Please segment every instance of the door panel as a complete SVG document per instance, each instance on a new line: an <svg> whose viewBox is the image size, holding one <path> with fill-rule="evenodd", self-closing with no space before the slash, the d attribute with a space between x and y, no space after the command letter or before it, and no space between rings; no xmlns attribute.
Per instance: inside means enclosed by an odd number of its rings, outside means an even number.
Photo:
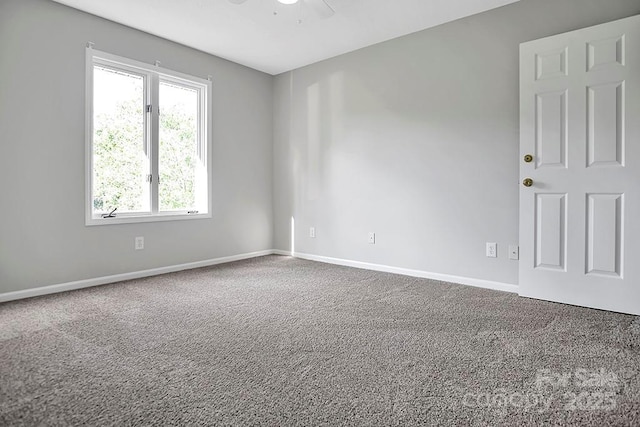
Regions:
<svg viewBox="0 0 640 427"><path fill-rule="evenodd" d="M520 50L520 155L533 154L533 162L520 161L521 180L532 178L533 186L520 186L520 294L525 296L640 315L640 119L640 15L613 22L522 44Z"/></svg>
<svg viewBox="0 0 640 427"><path fill-rule="evenodd" d="M551 92L536 95L536 137L535 158L537 167L559 167L566 168L567 137L566 90L561 91Z"/></svg>
<svg viewBox="0 0 640 427"><path fill-rule="evenodd" d="M613 277L622 278L622 250L624 241L622 217L623 205L623 194L588 194L587 209L587 269L586 274L599 274Z"/></svg>
<svg viewBox="0 0 640 427"><path fill-rule="evenodd" d="M536 80L548 79L552 78L563 77L567 75L567 47L563 47L551 50L551 51L536 53Z"/></svg>
<svg viewBox="0 0 640 427"><path fill-rule="evenodd" d="M587 121L588 125L588 166L601 165L623 166L624 134L624 81L593 86L589 86L587 99L588 113Z"/></svg>
<svg viewBox="0 0 640 427"><path fill-rule="evenodd" d="M566 194L536 194L535 242L535 267L548 269L565 270L566 248Z"/></svg>
<svg viewBox="0 0 640 427"><path fill-rule="evenodd" d="M625 35L599 40L592 40L587 43L588 55L588 66L587 71L592 71L597 67L612 65L625 65L624 57L625 53L624 39Z"/></svg>

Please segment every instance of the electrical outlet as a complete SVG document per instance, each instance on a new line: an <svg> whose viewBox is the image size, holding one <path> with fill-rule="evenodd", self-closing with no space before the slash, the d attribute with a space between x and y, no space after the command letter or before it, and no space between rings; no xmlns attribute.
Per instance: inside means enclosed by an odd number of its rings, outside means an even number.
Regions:
<svg viewBox="0 0 640 427"><path fill-rule="evenodd" d="M519 246L517 245L509 245L509 259L515 260L519 260Z"/></svg>
<svg viewBox="0 0 640 427"><path fill-rule="evenodd" d="M486 245L486 256L492 258L496 258L497 256L497 243L493 242L487 242Z"/></svg>
<svg viewBox="0 0 640 427"><path fill-rule="evenodd" d="M368 243L371 244L375 244L376 240L375 237L375 233L373 232L369 232L368 237Z"/></svg>
<svg viewBox="0 0 640 427"><path fill-rule="evenodd" d="M135 246L134 244L135 250L143 250L144 248L144 237L135 237Z"/></svg>
<svg viewBox="0 0 640 427"><path fill-rule="evenodd" d="M315 238L316 236L316 232L315 227L310 227L309 232L310 239L311 238Z"/></svg>

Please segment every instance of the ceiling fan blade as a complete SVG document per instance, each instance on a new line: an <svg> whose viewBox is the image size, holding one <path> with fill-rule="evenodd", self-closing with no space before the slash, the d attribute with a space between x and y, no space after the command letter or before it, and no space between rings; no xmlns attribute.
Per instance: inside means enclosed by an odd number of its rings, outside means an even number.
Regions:
<svg viewBox="0 0 640 427"><path fill-rule="evenodd" d="M306 4L310 6L320 18L326 18L330 17L335 14L335 10L331 6L326 0L305 0Z"/></svg>

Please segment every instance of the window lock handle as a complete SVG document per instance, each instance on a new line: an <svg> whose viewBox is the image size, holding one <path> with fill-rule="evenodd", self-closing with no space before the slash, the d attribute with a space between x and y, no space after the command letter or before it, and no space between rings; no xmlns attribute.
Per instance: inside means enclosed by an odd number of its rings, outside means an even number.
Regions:
<svg viewBox="0 0 640 427"><path fill-rule="evenodd" d="M115 212L117 209L117 207L116 207L108 214L104 214L103 213L102 218L115 218L116 216Z"/></svg>

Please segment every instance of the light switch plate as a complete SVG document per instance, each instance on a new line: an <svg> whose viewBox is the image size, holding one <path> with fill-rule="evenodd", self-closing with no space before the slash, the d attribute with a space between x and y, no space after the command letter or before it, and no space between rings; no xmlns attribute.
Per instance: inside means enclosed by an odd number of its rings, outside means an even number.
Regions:
<svg viewBox="0 0 640 427"><path fill-rule="evenodd" d="M509 259L515 260L519 260L519 246L515 245L509 245Z"/></svg>

